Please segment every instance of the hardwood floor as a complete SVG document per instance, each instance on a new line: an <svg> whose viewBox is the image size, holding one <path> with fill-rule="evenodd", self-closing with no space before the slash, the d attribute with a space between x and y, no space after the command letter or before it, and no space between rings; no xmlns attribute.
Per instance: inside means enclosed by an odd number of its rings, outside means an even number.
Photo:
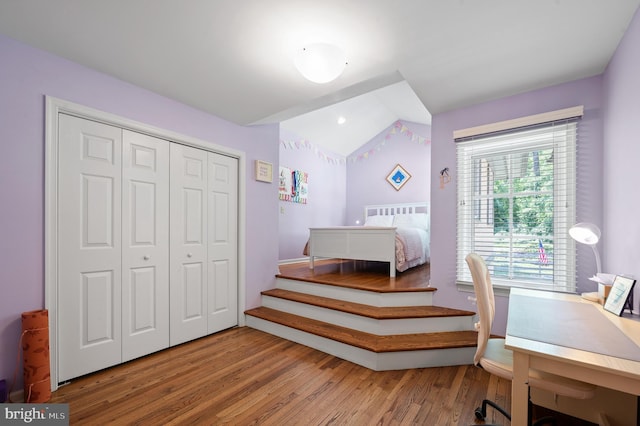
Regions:
<svg viewBox="0 0 640 426"><path fill-rule="evenodd" d="M244 326L225 331L74 380L53 393L51 402L70 404L70 424L206 425L388 425L395 424L446 425L463 425L476 423L473 413L481 398L488 397L506 406L510 405L510 382L499 379L474 366L463 366L376 372L315 350ZM510 424L497 416L486 420L502 424Z"/></svg>
<svg viewBox="0 0 640 426"><path fill-rule="evenodd" d="M51 403L69 403L71 425L330 425L471 425L477 423L473 412L483 398L489 398L506 407L510 407L511 383L470 365L390 371L374 371L305 346L247 327L228 330L187 343L108 369L75 379L53 393ZM298 280L319 281L339 286L348 286L375 291L435 291L429 285L429 266L425 265L389 278L387 265L356 261L320 261L312 272L306 263L280 266L281 274ZM346 306L342 302L337 309L355 309L361 314L385 317L389 315L384 308L371 314L370 308ZM510 424L490 409L487 422ZM558 425L587 425L585 422L563 420ZM405 315L425 315L419 308L411 308Z"/></svg>

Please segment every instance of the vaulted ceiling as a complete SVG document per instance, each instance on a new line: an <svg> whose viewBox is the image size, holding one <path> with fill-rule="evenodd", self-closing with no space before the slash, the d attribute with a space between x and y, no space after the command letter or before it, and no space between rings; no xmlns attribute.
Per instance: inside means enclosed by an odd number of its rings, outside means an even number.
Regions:
<svg viewBox="0 0 640 426"><path fill-rule="evenodd" d="M370 138L354 124L374 121L378 128L362 125L375 134L398 119L428 123L431 114L602 73L638 7L640 0L321 0L0 0L0 33L242 125L282 122L301 132L304 120L317 124L307 129L320 144L336 140L335 152L348 152ZM307 43L320 41L336 44L346 52L348 67L336 81L322 85L306 81L293 66L293 55ZM320 130L336 124L299 116L314 111L328 115L325 108L346 101L347 119L354 123L343 143L339 128L329 137ZM356 98L374 91L374 97ZM396 100L404 93L407 102Z"/></svg>

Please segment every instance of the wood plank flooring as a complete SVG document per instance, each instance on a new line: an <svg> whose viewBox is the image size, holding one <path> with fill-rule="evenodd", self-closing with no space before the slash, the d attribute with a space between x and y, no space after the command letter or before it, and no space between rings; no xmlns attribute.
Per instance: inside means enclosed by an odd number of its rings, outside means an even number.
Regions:
<svg viewBox="0 0 640 426"><path fill-rule="evenodd" d="M303 425L392 425L409 424L432 425L464 425L476 423L473 412L481 399L488 397L506 406L510 405L510 382L497 378L474 366L463 366L376 372L315 350L244 326L225 331L74 380L53 393L51 403L70 403L70 424L77 425ZM490 413L489 420L503 425L509 422Z"/></svg>

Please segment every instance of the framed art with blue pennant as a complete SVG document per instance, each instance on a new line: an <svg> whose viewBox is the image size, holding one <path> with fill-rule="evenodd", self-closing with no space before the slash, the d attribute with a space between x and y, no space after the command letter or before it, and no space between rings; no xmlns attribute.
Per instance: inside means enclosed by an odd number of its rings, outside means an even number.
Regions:
<svg viewBox="0 0 640 426"><path fill-rule="evenodd" d="M412 176L398 163L394 168L388 175L386 179L398 192L402 187Z"/></svg>

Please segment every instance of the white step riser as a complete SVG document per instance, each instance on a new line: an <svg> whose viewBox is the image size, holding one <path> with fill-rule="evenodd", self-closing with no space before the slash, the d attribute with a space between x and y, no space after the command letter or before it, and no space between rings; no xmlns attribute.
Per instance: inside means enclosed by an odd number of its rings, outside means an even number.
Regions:
<svg viewBox="0 0 640 426"><path fill-rule="evenodd" d="M458 348L435 350L403 351L397 352L376 353L305 332L248 315L247 322L248 326L321 351L357 364L375 371L382 371L457 365L468 365L472 363L475 348Z"/></svg>
<svg viewBox="0 0 640 426"><path fill-rule="evenodd" d="M276 283L276 288L318 296L378 307L426 306L432 306L432 292L412 292L380 293L322 284L318 284L281 278L277 278Z"/></svg>
<svg viewBox="0 0 640 426"><path fill-rule="evenodd" d="M262 306L297 315L377 335L386 335L454 331L473 330L473 317L448 317L426 318L391 319L379 320L307 304L269 296L262 296Z"/></svg>

